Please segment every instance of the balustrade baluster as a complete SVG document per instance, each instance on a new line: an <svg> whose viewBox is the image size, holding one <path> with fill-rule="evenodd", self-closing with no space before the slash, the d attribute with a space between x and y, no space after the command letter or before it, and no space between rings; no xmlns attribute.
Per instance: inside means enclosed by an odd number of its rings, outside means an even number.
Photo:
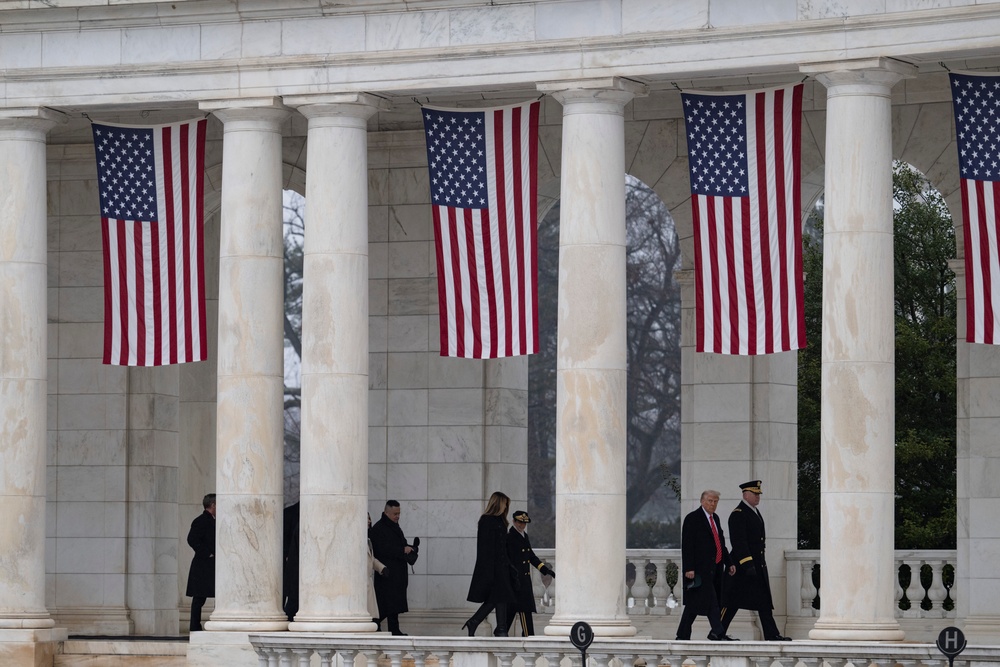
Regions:
<svg viewBox="0 0 1000 667"><path fill-rule="evenodd" d="M587 667L609 667L611 658L610 654L604 653L592 653L588 652L588 656L590 665Z"/></svg>
<svg viewBox="0 0 1000 667"><path fill-rule="evenodd" d="M943 617L947 614L942 606L947 595L947 590L944 586L943 581L943 568L948 563L944 560L935 560L931 561L927 561L931 568L932 572L932 581L927 593L932 606L931 614L935 617Z"/></svg>
<svg viewBox="0 0 1000 667"><path fill-rule="evenodd" d="M297 657L294 660L296 667L310 667L310 663L313 650L306 648L293 648L292 651L293 655Z"/></svg>
<svg viewBox="0 0 1000 667"><path fill-rule="evenodd" d="M666 562L662 562L655 564L656 570L656 579L651 591L652 596L655 602L653 613L660 614L668 614L670 610L666 608L665 603L669 589L667 583Z"/></svg>
<svg viewBox="0 0 1000 667"><path fill-rule="evenodd" d="M280 648L278 651L278 667L294 667L292 662L293 658L293 654L289 648Z"/></svg>
<svg viewBox="0 0 1000 667"><path fill-rule="evenodd" d="M332 667L335 661L338 651L334 649L317 649L315 652L320 656L320 667ZM345 667L353 667L355 651L340 651L341 658Z"/></svg>
<svg viewBox="0 0 1000 667"><path fill-rule="evenodd" d="M895 603L896 601L895 610L901 610L902 600L905 592L900 582L902 577L901 570L903 563L902 561L897 561L895 569L896 574L895 583Z"/></svg>
<svg viewBox="0 0 1000 667"><path fill-rule="evenodd" d="M515 654L509 651L500 651L492 653L497 660L500 667L511 667Z"/></svg>
<svg viewBox="0 0 1000 667"><path fill-rule="evenodd" d="M391 667L401 667L402 659L405 652L398 650L384 650L383 652L390 661Z"/></svg>
<svg viewBox="0 0 1000 667"><path fill-rule="evenodd" d="M525 667L535 667L537 661L540 656L536 653L532 651L533 652L518 652L517 656L521 658L524 663Z"/></svg>
<svg viewBox="0 0 1000 667"><path fill-rule="evenodd" d="M544 657L546 661L546 667L560 667L562 657L562 653L547 652L543 652L541 657Z"/></svg>
<svg viewBox="0 0 1000 667"><path fill-rule="evenodd" d="M656 595L656 586L659 580L659 574L656 566L651 560L647 560L643 569L643 580L645 584L644 606L646 614L654 614L658 603Z"/></svg>
<svg viewBox="0 0 1000 667"><path fill-rule="evenodd" d="M910 566L910 579L909 584L906 588L906 596L910 604L910 609L903 616L918 617L921 615L921 604L923 600L925 591L920 581L920 570L922 561L918 560L905 560L905 564Z"/></svg>
<svg viewBox="0 0 1000 667"><path fill-rule="evenodd" d="M817 595L818 591L817 587L813 584L813 572L816 561L811 559L802 562L801 569L801 589L802 609L809 610L811 616L814 611L813 602Z"/></svg>

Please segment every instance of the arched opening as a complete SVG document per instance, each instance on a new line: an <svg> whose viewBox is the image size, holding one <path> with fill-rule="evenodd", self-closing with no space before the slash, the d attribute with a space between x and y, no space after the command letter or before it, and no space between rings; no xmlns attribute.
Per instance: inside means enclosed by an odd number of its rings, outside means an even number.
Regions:
<svg viewBox="0 0 1000 667"><path fill-rule="evenodd" d="M632 548L663 548L679 546L679 505L681 350L681 294L673 273L681 267L681 250L673 219L661 198L643 182L628 175L625 182L627 258L627 347L628 375L627 404L628 425L627 450L627 547ZM540 547L554 547L555 521L556 389L557 304L560 206L558 200L539 223L538 237L539 297L539 353L529 358L528 459L528 497L534 542Z"/></svg>
<svg viewBox="0 0 1000 667"><path fill-rule="evenodd" d="M956 544L956 299L955 276L947 262L955 256L955 230L945 199L921 173L906 162L896 161L893 168L894 219L895 345L895 422L896 456L895 549L954 549ZM799 353L798 394L799 491L798 540L800 549L819 548L820 522L820 420L823 253L822 248L822 199L807 220L803 235L803 263L805 274L805 311L808 347Z"/></svg>

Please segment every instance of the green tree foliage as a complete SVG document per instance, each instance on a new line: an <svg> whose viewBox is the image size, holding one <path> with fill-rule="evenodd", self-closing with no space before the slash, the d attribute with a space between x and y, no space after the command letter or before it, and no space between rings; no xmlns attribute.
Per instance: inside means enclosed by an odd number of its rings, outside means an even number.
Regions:
<svg viewBox="0 0 1000 667"><path fill-rule="evenodd" d="M920 174L904 163L896 163L893 170L894 216L895 342L896 389L895 423L896 439L896 521L895 544L898 549L946 549L955 547L956 493L956 298L953 273L947 265L955 250L954 227L943 199ZM799 353L799 547L819 548L820 412L822 273L822 243L819 234L804 234L805 312L809 347Z"/></svg>

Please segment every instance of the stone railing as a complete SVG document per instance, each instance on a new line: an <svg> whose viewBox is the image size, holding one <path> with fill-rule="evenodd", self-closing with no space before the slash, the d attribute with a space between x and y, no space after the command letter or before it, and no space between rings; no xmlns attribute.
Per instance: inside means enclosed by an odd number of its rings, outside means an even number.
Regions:
<svg viewBox="0 0 1000 667"><path fill-rule="evenodd" d="M954 571L957 553L953 550L896 550L895 555L897 567L896 593L897 617L901 619L914 619L955 618ZM816 550L786 551L786 591L787 613L789 617L818 617L821 597L820 551Z"/></svg>
<svg viewBox="0 0 1000 667"><path fill-rule="evenodd" d="M897 616L902 619L915 618L927 619L955 617L955 603L953 587L956 552L952 550L896 550L897 575L896 587ZM643 550L629 549L626 553L627 606L629 615L665 616L674 613L681 596L677 581L681 558L680 549ZM788 617L818 617L820 598L819 550L799 550L786 552L787 611ZM533 576L533 590L540 613L550 613L554 610L557 593L556 580L547 581L535 570ZM535 549L538 556L558 569L553 549Z"/></svg>
<svg viewBox="0 0 1000 667"><path fill-rule="evenodd" d="M394 637L380 632L362 635L282 632L250 634L250 641L259 658L259 667L306 667L310 665L356 667L444 667L450 664L461 667L582 667L581 655L566 638L550 637L511 638L461 637ZM679 667L683 665L733 667L813 667L879 667L898 664L908 667L944 667L948 662L932 644L888 644L853 642L832 643L814 642L742 642L674 641L643 639L598 639L587 650L589 667ZM1000 655L1000 647L967 647L955 664L970 667L995 665Z"/></svg>

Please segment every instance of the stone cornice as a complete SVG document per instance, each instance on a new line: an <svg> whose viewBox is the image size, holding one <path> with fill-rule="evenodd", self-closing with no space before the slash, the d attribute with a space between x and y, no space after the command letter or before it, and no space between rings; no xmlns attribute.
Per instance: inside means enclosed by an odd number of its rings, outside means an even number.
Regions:
<svg viewBox="0 0 1000 667"><path fill-rule="evenodd" d="M655 89L669 86L672 81L710 82L711 78L751 73L768 76L785 73L794 79L800 62L840 61L848 58L891 57L914 62L972 58L994 52L1000 27L1000 5L988 5L772 24L511 43L480 44L385 51L291 55L116 66L110 72L108 65L7 69L0 72L0 84L8 83L6 98L9 104L48 103L62 108L121 102L113 98L128 94L132 102L154 103L192 101L208 96L317 93L315 75L298 87L296 73L327 71L321 92L372 92L389 96L423 94L470 89L532 89L537 81L608 76L630 77ZM187 23L251 20L257 15L243 9L240 3L209 0L204 3L178 3L178 9L197 4L205 11L188 14ZM73 89L86 89L81 84L99 78L101 91L53 98L21 91L47 81L74 82ZM173 86L163 91L143 84L140 96L127 81L153 77L210 77L217 87ZM136 27L164 26L181 22L156 15L165 5L141 6L158 10L147 16L131 16ZM107 28L117 25L114 19L77 22L76 29ZM0 34L17 31L28 22L7 22L14 14L5 12ZM290 3L280 18L300 18L304 3ZM469 6L467 2L428 2L417 5L436 8ZM278 11L278 3L267 0L254 5L256 11ZM56 23L34 24L34 30L73 29ZM328 15L331 11L312 2L314 15ZM259 84L250 87L243 83L248 74ZM23 15L37 16L48 10L23 11ZM346 9L358 13L357 5Z"/></svg>

